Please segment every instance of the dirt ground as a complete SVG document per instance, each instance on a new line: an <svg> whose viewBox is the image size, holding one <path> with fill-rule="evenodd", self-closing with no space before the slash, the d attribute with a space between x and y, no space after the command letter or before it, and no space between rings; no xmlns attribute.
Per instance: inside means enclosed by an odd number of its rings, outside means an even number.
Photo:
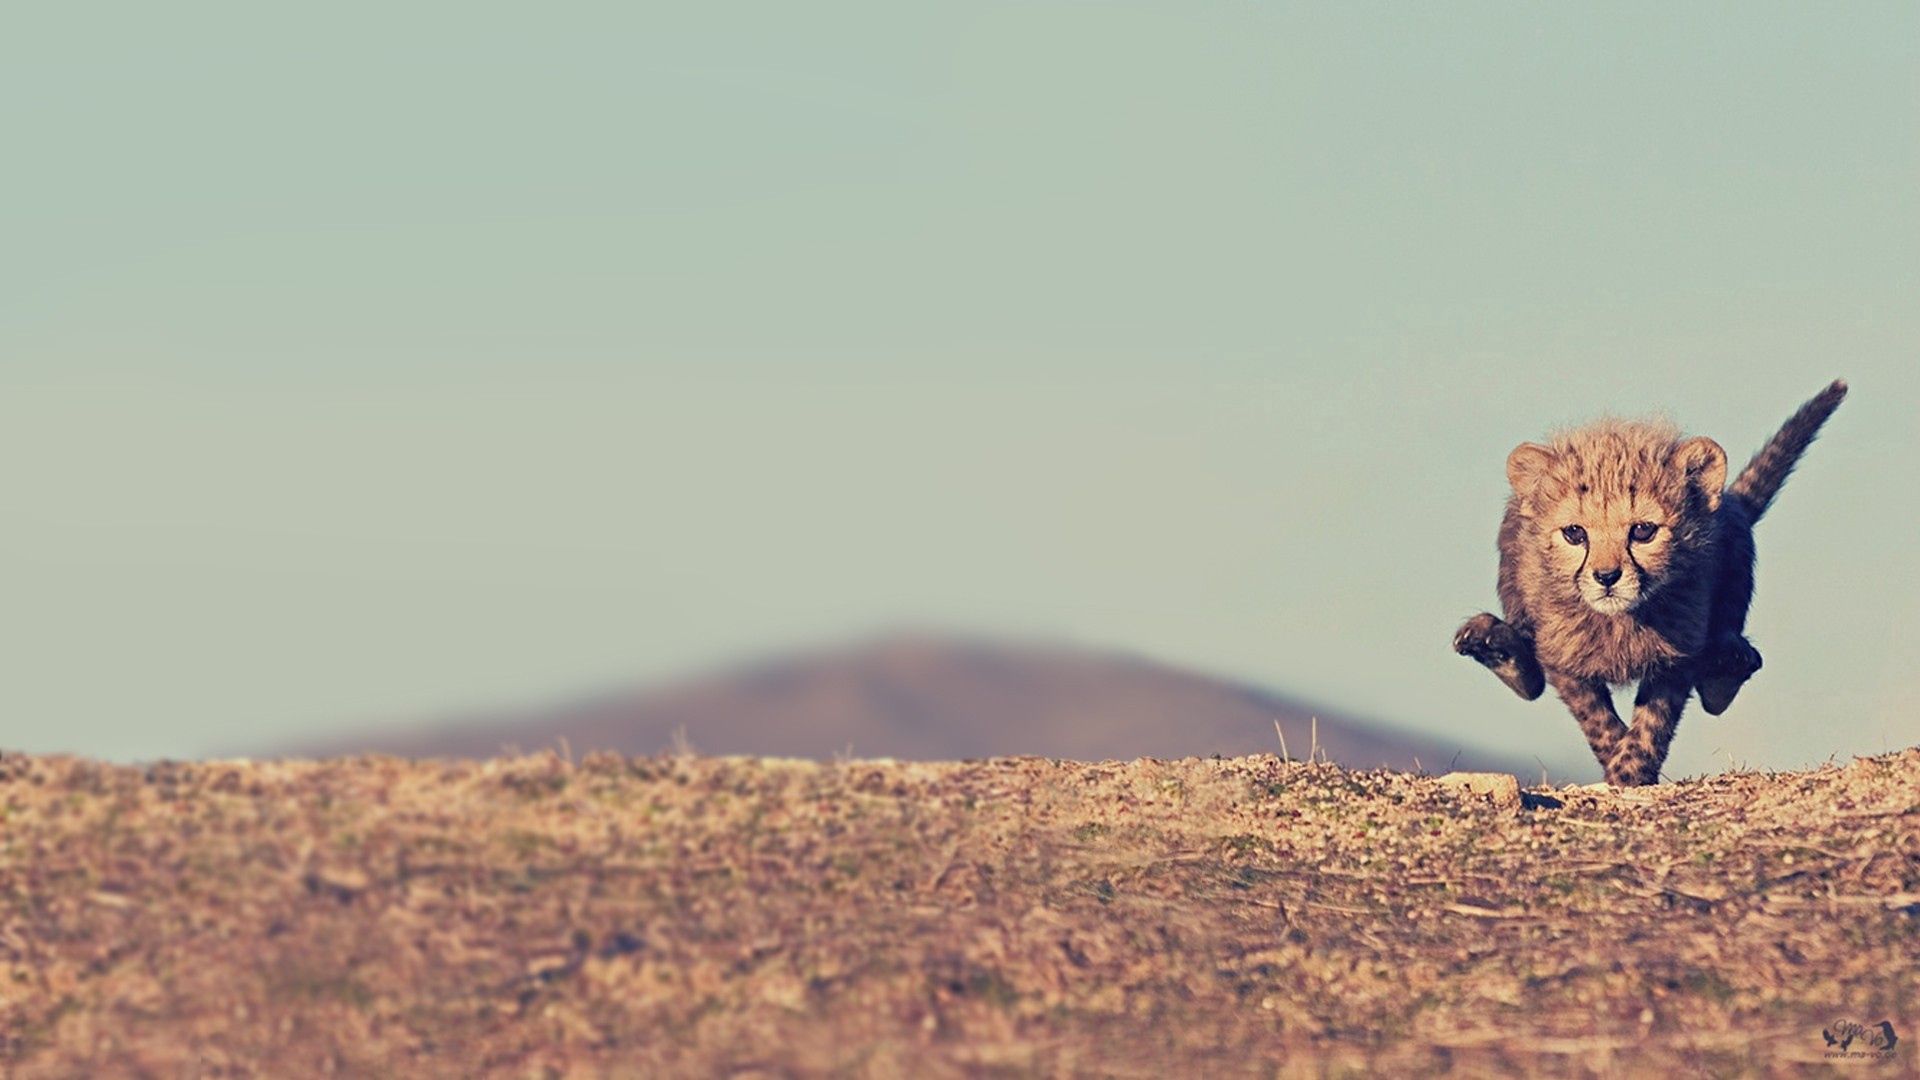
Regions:
<svg viewBox="0 0 1920 1080"><path fill-rule="evenodd" d="M476 763L414 763L391 758L115 767L70 758L0 758L0 1064L13 1076L1367 1075L1912 1075L1920 1063L1920 749L1803 773L1728 775L1634 791L1544 789L1502 800L1419 776L1249 758L1088 764L1027 758L944 764L544 755ZM1901 1041L1883 1051L1882 1021Z"/></svg>

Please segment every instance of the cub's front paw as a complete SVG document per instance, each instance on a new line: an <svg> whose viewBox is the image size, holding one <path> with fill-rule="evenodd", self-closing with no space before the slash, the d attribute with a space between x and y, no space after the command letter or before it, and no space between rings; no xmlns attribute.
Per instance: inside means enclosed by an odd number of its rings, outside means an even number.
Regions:
<svg viewBox="0 0 1920 1080"><path fill-rule="evenodd" d="M1700 657L1696 685L1702 708L1710 715L1719 715L1726 710L1747 680L1762 667L1762 657L1744 637L1736 636L1718 641Z"/></svg>
<svg viewBox="0 0 1920 1080"><path fill-rule="evenodd" d="M1660 763L1639 744L1624 741L1604 767L1607 783L1619 787L1651 786L1659 783Z"/></svg>
<svg viewBox="0 0 1920 1080"><path fill-rule="evenodd" d="M1519 696L1526 700L1535 700L1542 693L1545 685L1544 674L1535 657L1532 641L1490 613L1484 612L1467 620L1456 633L1452 644L1456 652L1483 665Z"/></svg>

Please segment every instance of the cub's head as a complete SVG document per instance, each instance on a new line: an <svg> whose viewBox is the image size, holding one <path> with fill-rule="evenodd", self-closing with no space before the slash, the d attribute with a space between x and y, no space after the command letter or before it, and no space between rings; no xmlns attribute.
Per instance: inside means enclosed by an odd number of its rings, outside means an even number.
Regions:
<svg viewBox="0 0 1920 1080"><path fill-rule="evenodd" d="M1726 479L1727 461L1723 448L1707 437L1682 438L1671 426L1645 422L1605 421L1563 434L1548 445L1524 443L1509 455L1506 472L1525 519L1520 544L1535 553L1540 586L1578 600L1605 615L1623 615L1687 571L1712 540L1712 512L1718 507Z"/></svg>

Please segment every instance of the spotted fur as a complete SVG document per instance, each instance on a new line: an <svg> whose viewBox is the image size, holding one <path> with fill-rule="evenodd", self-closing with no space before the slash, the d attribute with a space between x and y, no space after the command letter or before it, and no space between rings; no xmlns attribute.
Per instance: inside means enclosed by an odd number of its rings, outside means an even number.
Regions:
<svg viewBox="0 0 1920 1080"><path fill-rule="evenodd" d="M1563 433L1547 444L1523 443L1507 459L1511 494L1499 534L1498 590L1505 618L1481 612L1455 634L1455 650L1482 663L1525 700L1533 700L1550 684L1575 717L1611 783L1624 786L1656 783L1687 698L1697 689L1709 714L1720 714L1762 662L1743 634L1753 588L1753 527L1846 391L1845 382L1837 381L1799 409L1729 486L1726 454L1706 436L1687 438L1669 424L1608 419ZM1613 705L1610 686L1639 681L1632 727L1622 722Z"/></svg>

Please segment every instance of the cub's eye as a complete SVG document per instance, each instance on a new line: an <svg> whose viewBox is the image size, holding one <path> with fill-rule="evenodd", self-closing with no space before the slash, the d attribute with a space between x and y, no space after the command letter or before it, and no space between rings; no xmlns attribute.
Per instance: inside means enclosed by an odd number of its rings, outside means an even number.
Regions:
<svg viewBox="0 0 1920 1080"><path fill-rule="evenodd" d="M1658 527L1652 523L1642 522L1633 525L1630 530L1630 538L1633 543L1644 543L1651 540L1658 531Z"/></svg>
<svg viewBox="0 0 1920 1080"><path fill-rule="evenodd" d="M1567 544L1577 546L1586 543L1587 535L1583 527L1578 525L1568 525L1560 531Z"/></svg>

